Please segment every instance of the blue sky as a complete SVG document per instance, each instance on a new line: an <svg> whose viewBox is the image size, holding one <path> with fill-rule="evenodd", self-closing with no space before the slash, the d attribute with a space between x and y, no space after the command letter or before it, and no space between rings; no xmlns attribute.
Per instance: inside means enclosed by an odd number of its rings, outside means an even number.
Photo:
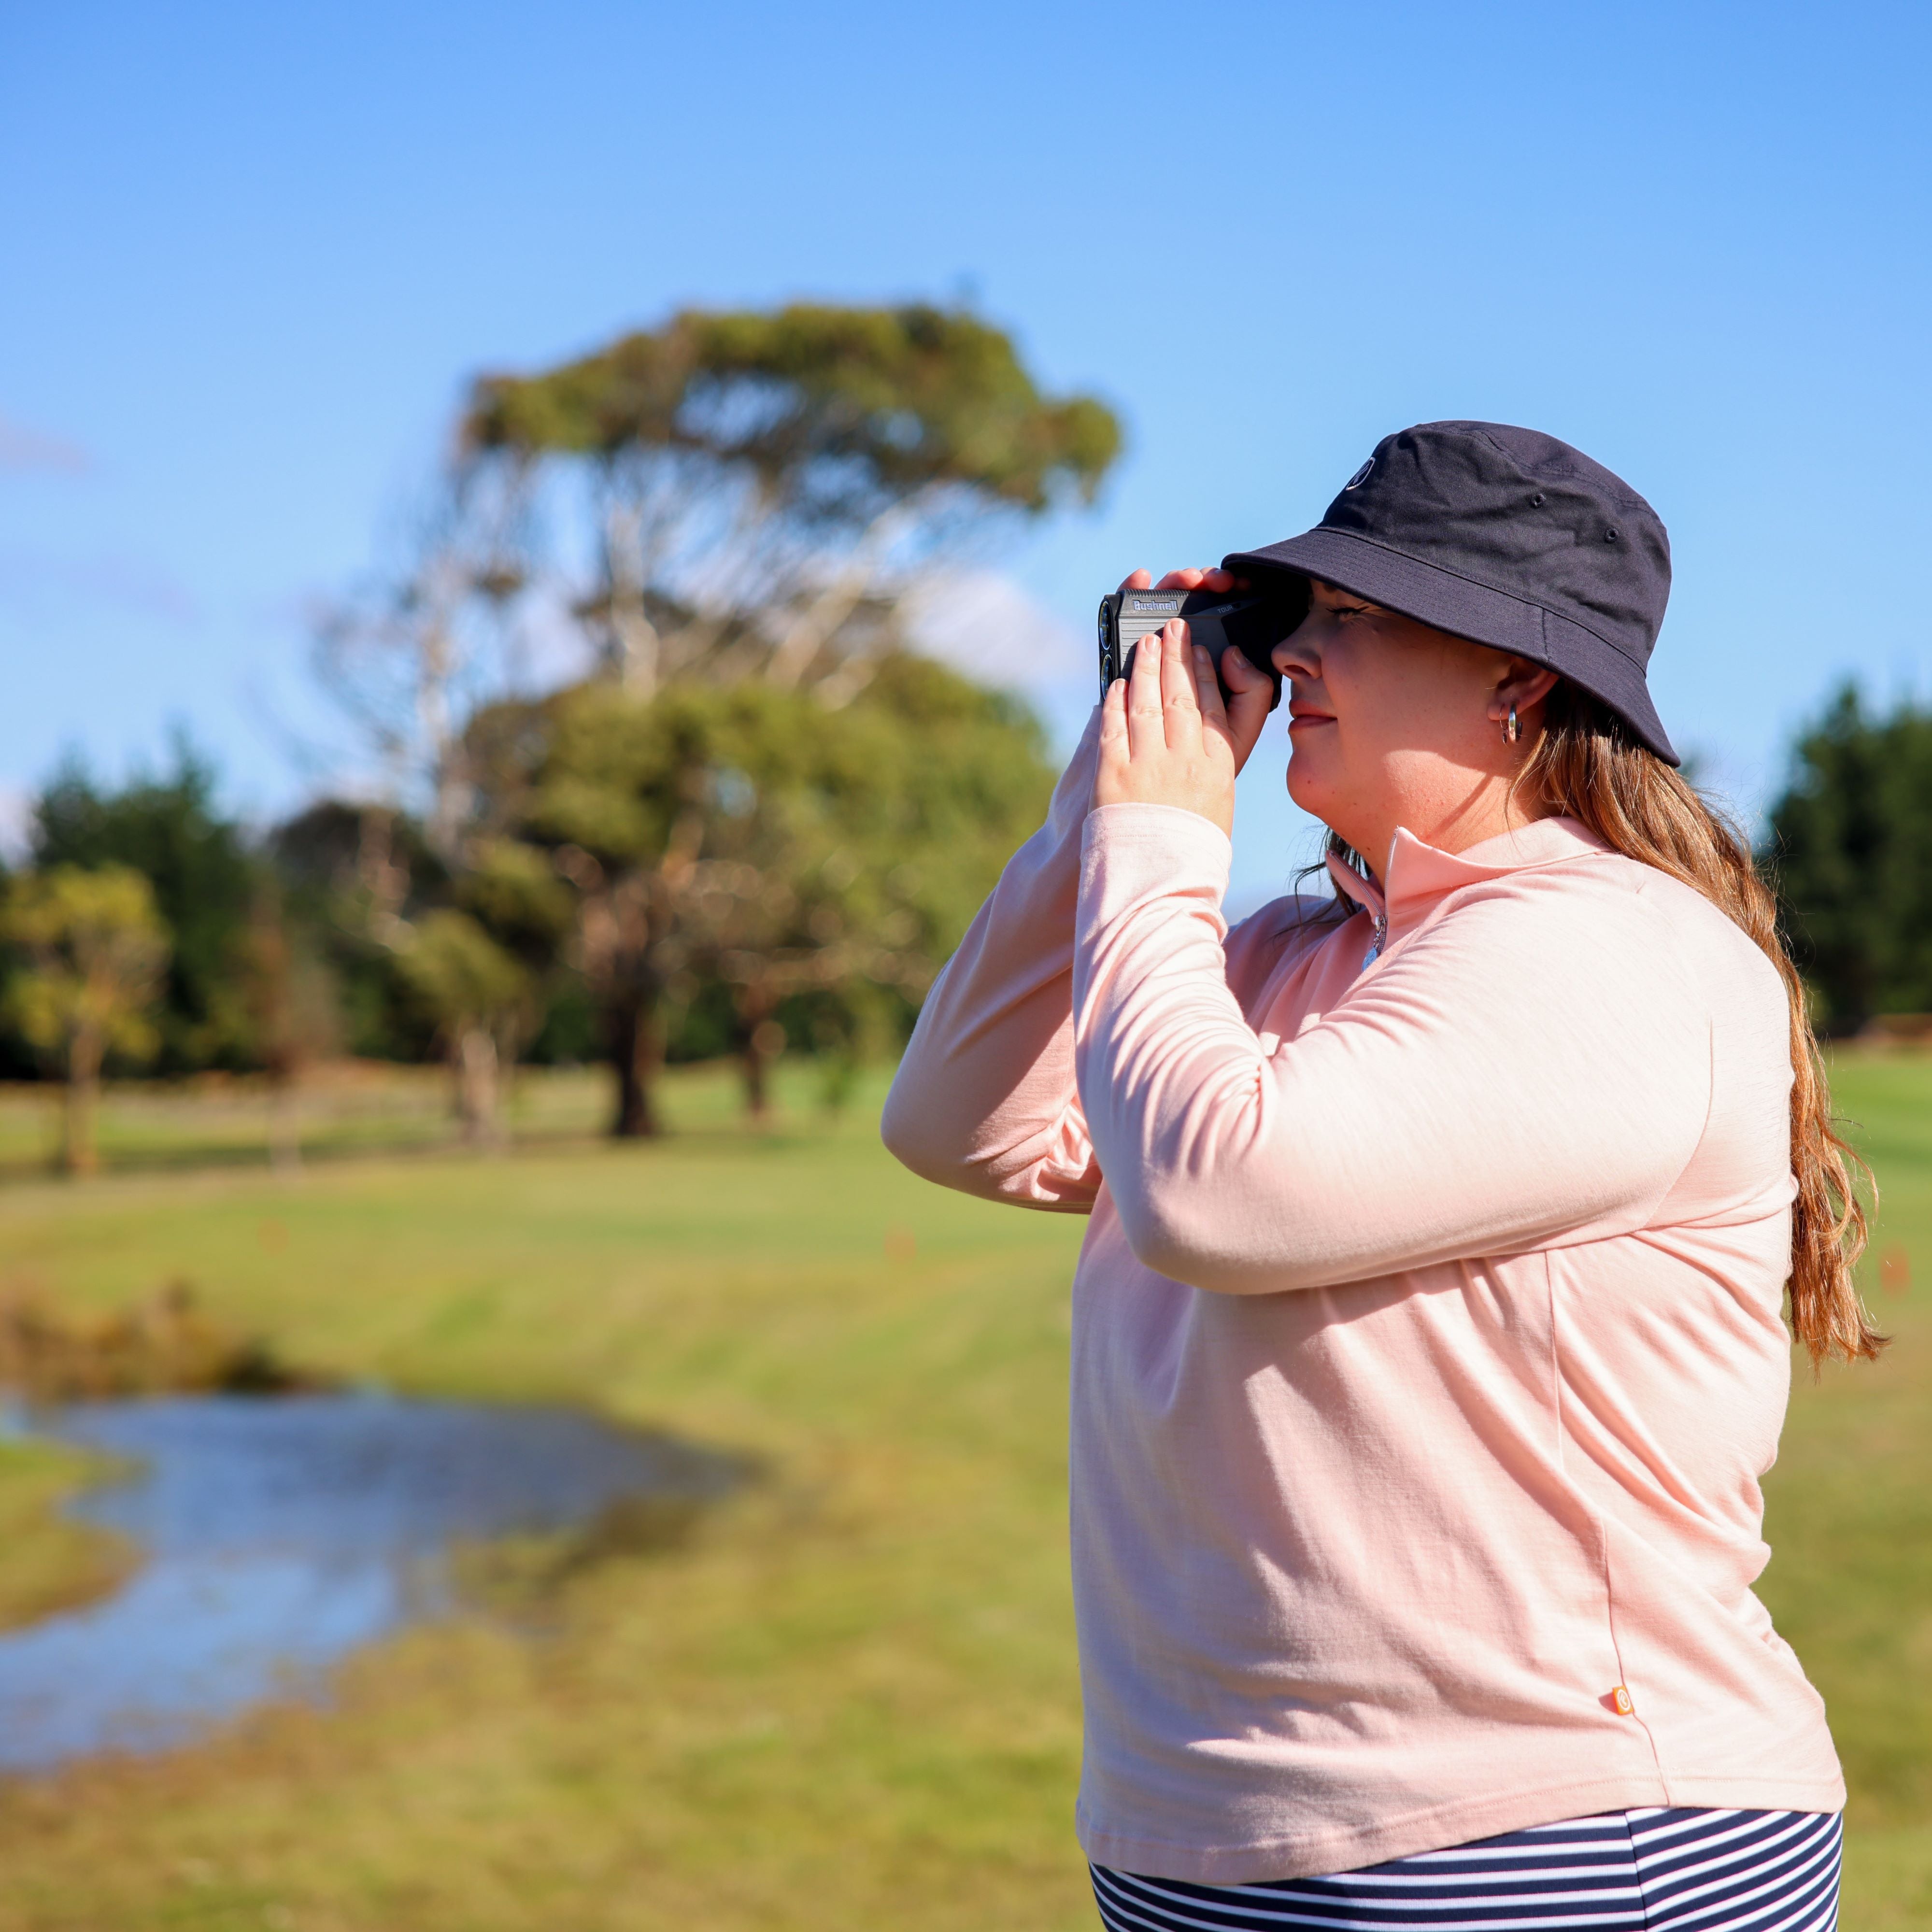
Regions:
<svg viewBox="0 0 1932 1932"><path fill-rule="evenodd" d="M1060 518L1000 561L1066 645L1036 683L1058 732L1078 722L1092 604L1130 566L1207 560L1308 526L1381 434L1417 419L1467 416L1534 424L1577 443L1648 495L1672 530L1678 580L1652 678L1672 734L1747 811L1774 790L1790 731L1848 672L1882 698L1923 684L1929 634L1921 586L1932 512L1928 21L1922 8L1706 4L883 8L602 5L122 6L0 7L0 648L8 674L0 782L16 797L74 745L111 773L161 752L176 718L218 755L234 801L257 814L286 808L317 780L285 742L314 728L302 612L362 571L435 461L454 400L477 368L535 366L690 304L967 296L1016 332L1045 382L1103 394L1127 420L1131 450L1096 512ZM1281 742L1268 740L1244 788L1237 874L1252 895L1306 856L1306 834L1280 797Z"/></svg>

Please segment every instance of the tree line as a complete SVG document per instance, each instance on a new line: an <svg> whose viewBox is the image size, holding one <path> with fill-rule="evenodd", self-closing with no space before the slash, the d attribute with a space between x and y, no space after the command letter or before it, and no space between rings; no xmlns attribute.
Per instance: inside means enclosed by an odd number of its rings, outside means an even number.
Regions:
<svg viewBox="0 0 1932 1932"><path fill-rule="evenodd" d="M28 861L0 886L0 1072L66 1082L65 1164L93 1165L92 1109L103 1069L255 1071L269 1080L283 1157L294 1154L292 1094L309 1063L338 1053L446 1063L464 1132L479 1143L500 1137L503 1072L518 1060L602 1060L612 1072L611 1132L656 1132L655 1076L668 1058L737 1055L751 1110L767 1107L770 1064L788 1046L820 1055L833 1078L894 1044L1008 853L1038 823L1052 778L1040 727L1024 708L914 651L908 615L918 586L1066 502L1090 500L1119 454L1120 426L1096 399L1044 394L1003 332L974 314L914 305L680 315L544 372L479 376L453 425L450 461L392 562L317 612L316 669L357 746L358 780L267 829L224 816L213 769L183 741L170 770L110 787L70 762L35 800ZM1848 687L1799 737L1760 850L1823 1028L1842 1034L1885 1014L1932 1012L1932 714L1908 701L1877 716ZM516 674L532 639L562 631L590 644L590 674L546 688Z"/></svg>
<svg viewBox="0 0 1932 1932"><path fill-rule="evenodd" d="M500 1133L500 1074L508 1063L603 1060L613 1070L612 1132L655 1132L652 1077L664 1059L739 1057L749 1108L765 1108L769 1063L787 1046L820 1056L832 1082L903 1036L924 988L1011 849L1037 823L1052 778L1037 726L1014 702L897 649L874 664L865 689L840 708L760 681L670 682L647 699L604 678L478 710L460 736L469 778L463 837L450 863L420 818L389 803L326 800L260 832L221 813L213 768L181 742L170 770L109 788L70 764L35 801L31 854L0 896L0 1073L67 1082L67 1164L91 1166L93 1096L104 1066L176 1076L212 1069L260 1072L286 1098L308 1063L339 1054L447 1064L465 1132L484 1142ZM1847 688L1796 743L1790 781L1769 814L1761 858L1778 884L1787 930L1826 1030L1847 1034L1880 1016L1932 1013L1932 713L1907 703L1876 716ZM292 1115L282 1109L278 1131L292 1150Z"/></svg>
<svg viewBox="0 0 1932 1932"><path fill-rule="evenodd" d="M8 992L0 1010L0 1068L16 1077L51 1073L68 1082L67 1166L92 1166L93 1097L105 1064L175 1076L210 1070L262 1072L286 1097L309 1064L340 1054L447 1063L465 1135L484 1143L500 1135L501 1071L513 1061L605 1061L613 1069L612 1132L655 1132L654 1076L665 1058L739 1056L750 1110L765 1110L768 1066L788 1044L821 1056L831 1076L891 1047L1010 848L1036 824L1052 780L1038 724L1014 703L910 652L891 653L850 705L829 712L809 694L754 686L669 687L648 701L592 681L476 718L472 825L453 864L438 855L418 818L390 806L325 800L258 834L220 813L212 768L183 745L172 770L111 789L70 766L40 794L29 862L6 883L0 918ZM292 1113L282 1109L283 1154L292 1151Z"/></svg>

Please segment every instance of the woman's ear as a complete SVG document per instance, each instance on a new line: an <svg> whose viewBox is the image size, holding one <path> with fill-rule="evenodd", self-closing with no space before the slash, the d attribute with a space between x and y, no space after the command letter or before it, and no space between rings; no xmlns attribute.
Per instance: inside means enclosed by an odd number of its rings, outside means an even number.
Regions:
<svg viewBox="0 0 1932 1932"><path fill-rule="evenodd" d="M1492 692L1490 710L1492 722L1502 724L1513 706L1520 714L1545 699L1558 682L1558 673L1518 656L1508 658Z"/></svg>

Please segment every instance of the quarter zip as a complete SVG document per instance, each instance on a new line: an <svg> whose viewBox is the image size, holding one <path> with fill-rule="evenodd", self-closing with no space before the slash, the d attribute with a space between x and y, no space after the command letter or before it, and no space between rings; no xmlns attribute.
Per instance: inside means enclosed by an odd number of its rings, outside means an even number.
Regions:
<svg viewBox="0 0 1932 1932"><path fill-rule="evenodd" d="M1378 898L1366 905L1372 921L1372 937L1358 970L1365 970L1379 957L1386 942L1388 923L1387 888L1383 884ZM1389 853L1380 878L1385 882L1392 877L1394 860L1397 843L1397 838L1392 836Z"/></svg>
<svg viewBox="0 0 1932 1932"><path fill-rule="evenodd" d="M1370 942L1358 970L1365 970L1379 956L1387 942L1388 925L1388 904L1384 893L1378 881L1358 874L1331 853L1326 856L1326 866L1339 891L1371 917L1372 930Z"/></svg>
<svg viewBox="0 0 1932 1932"><path fill-rule="evenodd" d="M1361 960L1361 969L1365 970L1375 962L1380 954L1386 940L1388 922L1385 911L1371 909L1372 934L1370 944Z"/></svg>

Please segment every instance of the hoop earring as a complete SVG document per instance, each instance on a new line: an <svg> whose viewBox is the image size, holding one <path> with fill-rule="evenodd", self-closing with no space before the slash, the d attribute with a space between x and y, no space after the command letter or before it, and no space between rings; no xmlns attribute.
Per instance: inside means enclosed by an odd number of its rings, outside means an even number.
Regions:
<svg viewBox="0 0 1932 1932"><path fill-rule="evenodd" d="M1520 738L1520 727L1516 705L1513 701L1510 706L1507 718L1502 726L1502 736L1506 743L1514 744Z"/></svg>

